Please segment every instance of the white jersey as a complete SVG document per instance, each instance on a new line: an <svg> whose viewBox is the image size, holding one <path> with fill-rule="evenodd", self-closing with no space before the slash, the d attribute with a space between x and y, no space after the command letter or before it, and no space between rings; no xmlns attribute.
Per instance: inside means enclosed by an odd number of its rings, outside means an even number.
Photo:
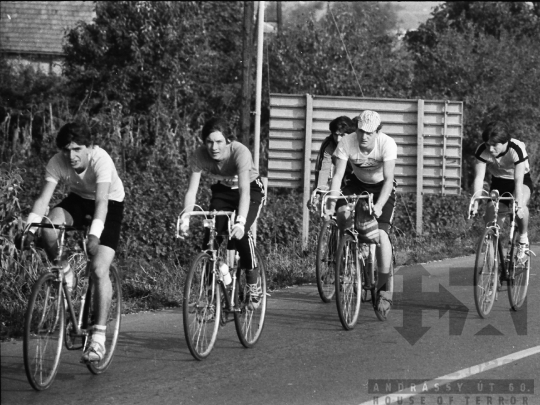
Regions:
<svg viewBox="0 0 540 405"><path fill-rule="evenodd" d="M111 183L109 190L108 199L120 202L124 200L125 194L122 181L118 176L116 168L112 159L107 152L97 146L89 147L88 164L87 169L81 173L77 173L70 164L61 151L53 156L47 164L45 180L57 184L60 180L64 181L68 184L70 191L86 199L95 200L96 187L98 183Z"/></svg>
<svg viewBox="0 0 540 405"><path fill-rule="evenodd" d="M529 173L530 169L529 160L524 143L516 139L511 139L508 143L507 150L496 157L491 154L486 144L483 143L478 146L475 153L475 157L480 161L486 163L487 167L487 171L497 178L508 179L514 180L514 175L515 165L523 162L525 165L525 174Z"/></svg>
<svg viewBox="0 0 540 405"><path fill-rule="evenodd" d="M384 180L383 169L384 161L397 160L397 144L391 137L381 132L379 132L375 138L375 142L373 150L367 154L363 153L358 142L358 137L356 133L345 135L338 144L333 156L342 160L348 160L351 164L354 173L359 180L365 183L372 184L380 183Z"/></svg>

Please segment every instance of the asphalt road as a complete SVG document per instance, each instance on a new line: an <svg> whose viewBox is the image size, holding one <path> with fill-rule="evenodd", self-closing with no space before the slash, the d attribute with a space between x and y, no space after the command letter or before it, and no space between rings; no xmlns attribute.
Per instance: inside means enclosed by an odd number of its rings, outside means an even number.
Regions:
<svg viewBox="0 0 540 405"><path fill-rule="evenodd" d="M533 262L528 298L525 309L517 313L510 312L505 286L501 292L489 318L484 320L476 314L472 285L473 256L399 268L396 274L396 295L394 305L387 322L379 322L370 306L364 303L356 329L349 331L342 330L334 302L325 305L320 299L315 286L303 286L272 292L268 301L267 322L261 339L253 349L245 349L238 341L233 323L227 324L220 331L214 351L203 361L194 361L185 343L180 309L124 316L118 349L112 367L102 376L93 376L79 361L80 353L64 350L57 378L49 390L38 393L33 391L26 379L22 357L22 341L1 343L1 404L7 404L205 404L412 404L540 404L540 245L531 247L538 256ZM403 387L409 389L404 393L390 394Z"/></svg>

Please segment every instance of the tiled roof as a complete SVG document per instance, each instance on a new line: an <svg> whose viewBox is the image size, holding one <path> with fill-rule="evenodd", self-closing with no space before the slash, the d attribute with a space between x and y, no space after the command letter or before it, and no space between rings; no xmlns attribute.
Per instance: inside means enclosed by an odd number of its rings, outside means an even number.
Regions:
<svg viewBox="0 0 540 405"><path fill-rule="evenodd" d="M91 22L95 15L94 11L95 7L94 2L90 1L1 1L0 6L0 50L24 54L42 54L61 55L65 28L73 28L79 20Z"/></svg>

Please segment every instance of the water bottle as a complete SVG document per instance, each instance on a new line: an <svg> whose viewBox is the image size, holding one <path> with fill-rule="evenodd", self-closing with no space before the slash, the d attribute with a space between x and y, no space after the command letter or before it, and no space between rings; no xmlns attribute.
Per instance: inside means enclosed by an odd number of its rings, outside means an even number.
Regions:
<svg viewBox="0 0 540 405"><path fill-rule="evenodd" d="M225 285L229 285L230 284L232 280L231 276L229 272L229 266L225 263L221 263L221 264L219 267L221 273L223 277L223 281Z"/></svg>

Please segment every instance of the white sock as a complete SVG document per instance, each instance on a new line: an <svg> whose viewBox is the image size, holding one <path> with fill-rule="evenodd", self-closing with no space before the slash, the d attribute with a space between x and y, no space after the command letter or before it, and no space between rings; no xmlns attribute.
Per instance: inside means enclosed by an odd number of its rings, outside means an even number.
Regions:
<svg viewBox="0 0 540 405"><path fill-rule="evenodd" d="M528 233L523 233L525 234L520 234L519 239L519 243L524 244L528 244L529 242L528 237Z"/></svg>
<svg viewBox="0 0 540 405"><path fill-rule="evenodd" d="M105 346L106 337L105 333L106 329L106 326L102 325L94 325L93 330L92 337L92 341L95 342L99 343Z"/></svg>
<svg viewBox="0 0 540 405"><path fill-rule="evenodd" d="M69 263L63 268L64 276L68 289L68 291L71 291L73 288L74 274L70 267Z"/></svg>

